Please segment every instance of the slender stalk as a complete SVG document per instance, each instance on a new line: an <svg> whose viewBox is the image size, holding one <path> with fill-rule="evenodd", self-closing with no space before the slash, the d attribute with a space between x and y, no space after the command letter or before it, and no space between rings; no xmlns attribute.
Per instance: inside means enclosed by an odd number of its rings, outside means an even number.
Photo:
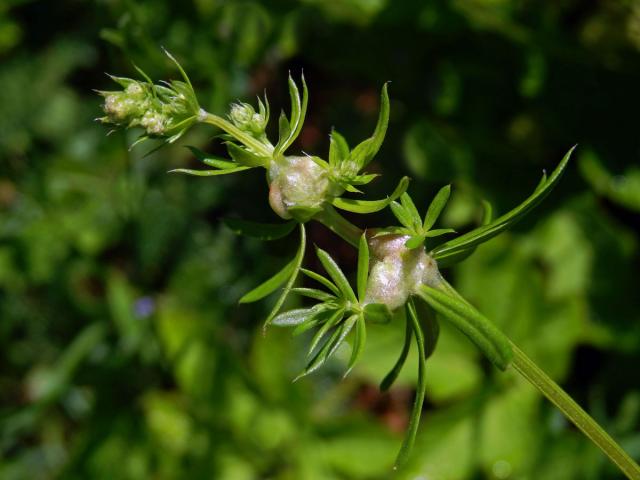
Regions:
<svg viewBox="0 0 640 480"><path fill-rule="evenodd" d="M534 386L552 403L606 455L630 480L640 480L640 468L630 457L600 426L594 419L590 416L558 385L539 368L533 361L512 342L511 343L514 354L512 364L514 369Z"/></svg>
<svg viewBox="0 0 640 480"><path fill-rule="evenodd" d="M272 150L270 150L262 143L238 128L230 122L221 117L201 110L198 120L203 123L206 123L217 127L231 135L258 154L269 158L272 154Z"/></svg>
<svg viewBox="0 0 640 480"><path fill-rule="evenodd" d="M556 383L547 375L521 350L511 340L510 342L513 352L512 367L537 389L552 403L586 436L631 480L640 480L640 468L600 425L587 413ZM470 305L444 278L439 288L454 296L468 305Z"/></svg>
<svg viewBox="0 0 640 480"><path fill-rule="evenodd" d="M326 205L324 209L313 217L313 218L321 223L356 248L358 248L359 241L363 231L359 228L348 221L330 205Z"/></svg>

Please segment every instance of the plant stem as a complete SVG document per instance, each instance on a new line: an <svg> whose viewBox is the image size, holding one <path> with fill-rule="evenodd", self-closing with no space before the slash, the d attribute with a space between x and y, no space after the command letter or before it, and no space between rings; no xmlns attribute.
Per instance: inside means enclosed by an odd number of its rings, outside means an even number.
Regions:
<svg viewBox="0 0 640 480"><path fill-rule="evenodd" d="M272 153L264 144L244 132L228 121L223 118L205 111L201 110L198 120L203 123L209 124L217 127L229 134L233 136L241 142L247 147L253 150L255 153L265 157L270 157Z"/></svg>
<svg viewBox="0 0 640 480"><path fill-rule="evenodd" d="M586 412L556 383L543 371L521 350L511 340L510 342L513 352L512 367L537 389L552 403L586 436L631 480L640 480L640 468L618 444L602 428L590 415ZM440 288L469 305L468 301L457 292L447 281L443 279Z"/></svg>
<svg viewBox="0 0 640 480"><path fill-rule="evenodd" d="M640 480L640 468L629 456L600 426L595 420L591 417L558 385L539 368L533 361L512 342L511 343L514 355L512 363L514 369L542 393L552 403L606 455L630 480Z"/></svg>
<svg viewBox="0 0 640 480"><path fill-rule="evenodd" d="M326 205L324 209L313 217L313 218L321 223L356 248L358 248L359 240L362 234L362 230L347 220L330 205Z"/></svg>

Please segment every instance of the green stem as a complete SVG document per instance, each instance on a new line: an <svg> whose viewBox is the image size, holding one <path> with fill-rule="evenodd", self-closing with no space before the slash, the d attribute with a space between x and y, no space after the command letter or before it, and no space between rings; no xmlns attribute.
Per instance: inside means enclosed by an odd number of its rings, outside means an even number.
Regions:
<svg viewBox="0 0 640 480"><path fill-rule="evenodd" d="M542 393L552 403L606 455L630 480L640 480L640 468L629 456L600 426L595 420L591 417L558 385L549 377L523 352L517 346L511 342L514 355L512 363L514 369Z"/></svg>
<svg viewBox="0 0 640 480"><path fill-rule="evenodd" d="M216 115L201 110L198 120L202 123L210 124L219 128L231 135L256 153L264 157L271 157L273 151L266 147L267 146L241 130L230 122Z"/></svg>
<svg viewBox="0 0 640 480"><path fill-rule="evenodd" d="M631 480L640 480L640 468L600 425L586 412L556 383L547 375L522 351L511 341L509 341L513 352L512 367L537 389L552 403L581 431ZM444 278L439 287L466 304L470 306L469 302L460 295Z"/></svg>
<svg viewBox="0 0 640 480"><path fill-rule="evenodd" d="M330 205L326 205L324 209L313 217L313 218L321 223L338 235L354 247L358 248L360 238L363 232L362 230L348 221Z"/></svg>

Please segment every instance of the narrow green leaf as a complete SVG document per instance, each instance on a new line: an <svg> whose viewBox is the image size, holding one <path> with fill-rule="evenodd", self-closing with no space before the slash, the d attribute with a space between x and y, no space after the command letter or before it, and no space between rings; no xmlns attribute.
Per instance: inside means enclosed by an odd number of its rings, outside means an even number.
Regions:
<svg viewBox="0 0 640 480"><path fill-rule="evenodd" d="M400 200L402 205L411 218L411 225L417 232L420 229L422 222L418 211L413 201L409 195L406 192L401 195Z"/></svg>
<svg viewBox="0 0 640 480"><path fill-rule="evenodd" d="M483 213L481 225L486 225L490 224L493 218L493 209L491 203L486 200L482 200Z"/></svg>
<svg viewBox="0 0 640 480"><path fill-rule="evenodd" d="M274 240L282 238L286 236L295 228L297 222L291 221L283 223L273 224L262 223L230 218L226 218L222 220L228 228L232 230L235 234L253 237L265 240Z"/></svg>
<svg viewBox="0 0 640 480"><path fill-rule="evenodd" d="M415 227L413 223L411 215L400 203L396 202L390 202L390 208L393 214L400 223L411 231L415 231Z"/></svg>
<svg viewBox="0 0 640 480"><path fill-rule="evenodd" d="M409 183L409 177L403 177L394 191L388 198L379 200L360 200L339 198L335 198L332 203L335 207L347 211L364 214L376 212L382 210L403 193L406 191Z"/></svg>
<svg viewBox="0 0 640 480"><path fill-rule="evenodd" d="M346 160L349 156L349 148L348 144L343 136L338 133L337 131L333 130L330 136L329 163L331 167L337 167L342 161Z"/></svg>
<svg viewBox="0 0 640 480"><path fill-rule="evenodd" d="M429 207L425 216L423 225L423 229L427 231L431 229L437 220L449 199L450 195L451 185L447 185L440 189L432 201Z"/></svg>
<svg viewBox="0 0 640 480"><path fill-rule="evenodd" d="M352 314L339 328L340 334L332 346L328 354L328 357L332 355L338 349L352 329L356 323L359 317L359 314Z"/></svg>
<svg viewBox="0 0 640 480"><path fill-rule="evenodd" d="M321 284L331 291L336 295L339 295L339 289L329 280L325 277L317 273L307 269L302 268L301 271L305 275Z"/></svg>
<svg viewBox="0 0 640 480"><path fill-rule="evenodd" d="M343 377L344 378L349 374L357 362L363 352L366 341L366 326L364 316L360 315L357 319L355 327L356 327L351 356L349 362L348 367Z"/></svg>
<svg viewBox="0 0 640 480"><path fill-rule="evenodd" d="M173 62L177 67L183 78L190 88L193 90L190 80L183 68L174 56L171 54L163 47L162 49L169 59L173 61Z"/></svg>
<svg viewBox="0 0 640 480"><path fill-rule="evenodd" d="M534 189L534 193L536 193L543 188L544 188L547 181L547 176L546 171L543 171L543 174L535 190Z"/></svg>
<svg viewBox="0 0 640 480"><path fill-rule="evenodd" d="M383 304L379 303L371 303L364 306L363 311L366 320L372 323L381 324L386 324L390 322L393 316L391 312L387 306Z"/></svg>
<svg viewBox="0 0 640 480"><path fill-rule="evenodd" d="M408 427L404 440L395 462L395 468L402 466L408 458L413 447L419 425L426 389L426 359L424 347L424 339L420 323L418 319L413 300L410 300L407 305L408 320L412 327L418 349L418 380L416 389L416 393Z"/></svg>
<svg viewBox="0 0 640 480"><path fill-rule="evenodd" d="M277 146L284 143L290 135L291 131L291 126L289 121L284 111L281 111L278 121L279 131L279 138ZM274 158L275 156L275 150L274 152Z"/></svg>
<svg viewBox="0 0 640 480"><path fill-rule="evenodd" d="M205 152L193 146L186 146L198 160L210 166L221 169L225 169L234 168L238 167L238 163L210 156Z"/></svg>
<svg viewBox="0 0 640 480"><path fill-rule="evenodd" d="M349 183L341 182L341 186L348 192L352 193L363 194L363 192Z"/></svg>
<svg viewBox="0 0 640 480"><path fill-rule="evenodd" d="M379 150L384 140L388 124L390 108L386 82L382 88L380 104L380 110L376 126L372 136L364 141L354 148L349 158L354 161L359 166L358 171L370 163Z"/></svg>
<svg viewBox="0 0 640 480"><path fill-rule="evenodd" d="M244 166L251 167L265 166L268 162L268 158L258 156L239 146L231 142L227 142L226 144L229 155L239 164Z"/></svg>
<svg viewBox="0 0 640 480"><path fill-rule="evenodd" d="M441 229L436 229L430 230L424 235L428 238L432 238L443 235L457 232L453 229L449 228L445 228Z"/></svg>
<svg viewBox="0 0 640 480"><path fill-rule="evenodd" d="M494 324L471 306L459 299L442 291L426 285L421 285L417 294L444 318L448 320L471 340L495 366L501 370L505 370L511 360L513 353L509 340Z"/></svg>
<svg viewBox="0 0 640 480"><path fill-rule="evenodd" d="M280 313L274 317L271 323L272 325L283 326L287 327L300 325L306 321L312 316L314 315L314 311L310 308L302 308L300 309L296 309L285 312Z"/></svg>
<svg viewBox="0 0 640 480"><path fill-rule="evenodd" d="M376 238L391 234L396 235L412 235L413 232L406 228L402 227L385 227L374 234L372 238Z"/></svg>
<svg viewBox="0 0 640 480"><path fill-rule="evenodd" d="M365 185L369 183L375 179L376 178L380 176L380 174L365 174L361 175L354 176L351 180L351 184L354 185Z"/></svg>
<svg viewBox="0 0 640 480"><path fill-rule="evenodd" d="M306 322L317 319L321 321L321 316L335 309L334 305L323 303L319 303L309 308L298 308L281 313L275 316L271 323L273 325L277 325L282 327L299 326Z"/></svg>
<svg viewBox="0 0 640 480"><path fill-rule="evenodd" d="M425 236L419 235L418 235L410 237L405 243L405 246L409 249L414 249L419 247L422 246L425 240Z"/></svg>
<svg viewBox="0 0 640 480"><path fill-rule="evenodd" d="M286 285L276 303L264 323L263 330L267 328L273 319L279 312L294 284L298 276L304 256L306 244L306 232L303 224L299 224L300 234L300 242L299 247L293 262L293 270Z"/></svg>
<svg viewBox="0 0 640 480"><path fill-rule="evenodd" d="M325 342L321 348L307 365L303 372L296 377L293 381L294 382L313 372L322 366L329 357L333 346L339 339L343 328L336 328L329 339Z"/></svg>
<svg viewBox="0 0 640 480"><path fill-rule="evenodd" d="M431 253L437 261L446 260L489 240L511 226L518 221L542 201L558 182L575 148L576 147L572 147L565 156L548 179L543 179L543 181L530 197L529 197L521 204L509 212L503 215L487 225L482 226L456 238L442 244L435 248Z"/></svg>
<svg viewBox="0 0 640 480"><path fill-rule="evenodd" d="M305 119L308 102L308 91L304 77L301 78L303 89L303 96L301 101L298 88L294 80L289 75L289 89L291 104L291 116L289 121L286 121L286 117L282 114L279 122L281 129L278 143L274 150L273 156L277 157L285 152L288 147L295 141L301 130Z"/></svg>
<svg viewBox="0 0 640 480"><path fill-rule="evenodd" d="M360 302L364 302L368 280L369 266L369 251L366 233L363 233L360 238L358 250L357 282L358 298Z"/></svg>
<svg viewBox="0 0 640 480"><path fill-rule="evenodd" d="M337 325L342 318L344 314L344 309L342 308L337 310L332 314L330 316L316 333L313 338L308 349L308 357L312 354L315 349L320 341L330 329Z"/></svg>
<svg viewBox="0 0 640 480"><path fill-rule="evenodd" d="M283 284L284 284L294 271L296 261L292 260L273 276L243 296L239 301L239 303L251 303L260 300L273 292Z"/></svg>
<svg viewBox="0 0 640 480"><path fill-rule="evenodd" d="M309 319L305 322L295 327L292 332L292 336L298 336L303 333L315 327L321 323L321 319L317 317Z"/></svg>
<svg viewBox="0 0 640 480"><path fill-rule="evenodd" d="M249 169L253 167L242 166L240 167L232 168L216 170L200 170L184 169L182 168L170 170L168 173L182 173L195 176L215 176L231 174L239 172Z"/></svg>
<svg viewBox="0 0 640 480"><path fill-rule="evenodd" d="M345 299L353 302L357 302L356 297L348 281L337 264L327 252L317 247L316 250L317 255L324 268L338 288Z"/></svg>
<svg viewBox="0 0 640 480"><path fill-rule="evenodd" d="M409 354L413 330L410 319L404 313L405 321L405 334L404 343L399 357L395 364L389 373L385 376L380 385L380 390L383 392L387 391L394 383L403 367Z"/></svg>
<svg viewBox="0 0 640 480"><path fill-rule="evenodd" d="M264 103L262 100L258 95L257 99L259 108L259 113L265 120L265 124L268 124L270 115L270 108L268 100L265 91L264 99Z"/></svg>
<svg viewBox="0 0 640 480"><path fill-rule="evenodd" d="M335 300L337 298L332 295L321 290L309 288L302 288L298 287L292 289L292 293L295 293L306 297L315 299L323 302Z"/></svg>

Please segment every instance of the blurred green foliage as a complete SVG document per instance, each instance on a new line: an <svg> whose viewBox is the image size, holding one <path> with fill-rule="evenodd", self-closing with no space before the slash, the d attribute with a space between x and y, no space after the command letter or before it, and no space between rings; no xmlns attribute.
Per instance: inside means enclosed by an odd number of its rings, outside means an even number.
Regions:
<svg viewBox="0 0 640 480"><path fill-rule="evenodd" d="M416 377L408 365L390 393L380 395L375 387L395 360L404 330L371 326L365 356L348 381L339 381L348 349L327 370L295 384L290 382L303 365L305 341L273 328L265 338L258 332L270 302L237 306L240 296L286 263L293 247L283 241L265 244L235 236L219 222L223 215L270 221L263 178L253 175L212 180L166 175L168 169L196 163L184 146L169 146L145 158L144 147L127 151L136 133L107 133L93 119L101 114L95 89L109 84L102 71L131 76L133 60L155 78L176 78L159 46L172 50L190 74L204 107L222 114L233 99L249 100L267 88L273 107L285 105L287 72L304 70L311 89L310 115L297 147L326 154L332 124L351 140L367 136L376 120L378 87L391 79L392 123L375 167L385 177L371 188L382 194L405 172L414 177L411 196L424 205L443 184L453 182L453 198L445 213L445 224L462 232L480 220L479 199L486 198L502 213L526 196L544 168L550 168L572 144L579 143L578 160L543 207L516 230L490 242L448 275L463 294L499 325L601 422L638 461L640 457L640 296L638 292L640 221L640 140L637 117L640 108L640 1L603 2L415 1L355 0L315 1L58 1L5 0L0 7L0 477L6 479L42 478L149 479L413 479L450 480L479 478L618 479L606 459L515 374L494 372L465 338L446 328L428 367L428 400L414 454L404 470L392 474L390 468L406 424ZM311 226L310 238L355 271L355 253L318 225ZM211 132L199 127L182 142L216 151ZM387 211L379 216L380 226L391 220Z"/></svg>

